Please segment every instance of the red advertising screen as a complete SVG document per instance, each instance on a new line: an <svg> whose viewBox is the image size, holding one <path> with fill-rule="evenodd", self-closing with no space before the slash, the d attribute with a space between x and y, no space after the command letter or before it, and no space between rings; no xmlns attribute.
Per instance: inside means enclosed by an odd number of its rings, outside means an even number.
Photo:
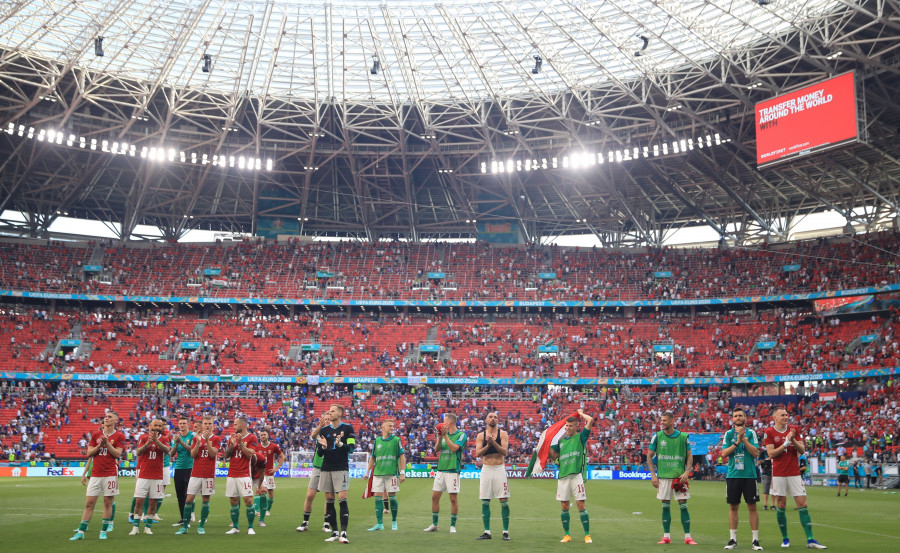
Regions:
<svg viewBox="0 0 900 553"><path fill-rule="evenodd" d="M755 108L757 139L757 162L760 167L858 140L857 112L854 73L851 72L799 90L756 104Z"/></svg>

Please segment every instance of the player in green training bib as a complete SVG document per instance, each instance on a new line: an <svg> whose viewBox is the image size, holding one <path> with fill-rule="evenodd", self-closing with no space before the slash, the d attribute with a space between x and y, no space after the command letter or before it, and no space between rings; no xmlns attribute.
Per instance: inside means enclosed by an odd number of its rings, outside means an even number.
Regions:
<svg viewBox="0 0 900 553"><path fill-rule="evenodd" d="M590 534L589 516L586 510L585 474L587 465L586 452L586 447L593 425L593 418L584 413L582 409L577 410L578 417L570 417L566 419L565 433L556 444L552 444L549 456L551 460L558 460L559 467L557 493L556 498L561 503L561 520L565 534L561 541L563 543L571 542L569 509L571 500L574 496L585 534L584 543L593 543ZM577 431L580 420L586 422L581 432Z"/></svg>
<svg viewBox="0 0 900 553"><path fill-rule="evenodd" d="M741 407L733 408L732 418L733 428L727 431L723 438L722 456L729 459L726 480L726 498L730 508L729 513L730 537L725 547L726 551L737 548L738 510L742 496L747 505L752 535L751 549L759 551L763 549L759 542L759 517L757 509L759 498L756 477L756 459L759 454L759 440L754 430L746 427L746 414Z"/></svg>
<svg viewBox="0 0 900 553"><path fill-rule="evenodd" d="M381 423L382 436L376 439L368 463L368 471L374 468L372 484L372 492L376 494L375 509L377 522L369 531L384 530L383 522L384 504L382 493L387 492L389 497L389 502L392 519L392 530L398 530L397 520L398 504L396 497L400 485L405 479L405 472L406 460L404 451L399 437L394 435L395 421L389 418Z"/></svg>
<svg viewBox="0 0 900 553"><path fill-rule="evenodd" d="M673 496L679 503L686 544L696 545L690 534L690 517L686 503L690 496L688 489L688 479L692 462L692 456L687 434L674 429L674 415L670 412L664 412L660 420L661 430L654 434L649 445L647 456L652 476L652 485L658 489L657 498L662 501L662 517L664 536L658 544L666 544L671 543L670 529L671 519L670 503Z"/></svg>
<svg viewBox="0 0 900 553"><path fill-rule="evenodd" d="M318 448L314 448L313 466L304 503L303 514L303 522L295 529L299 532L305 532L309 530L309 520L311 513L313 501L318 491L318 487L321 474L321 469L324 459ZM328 424L327 411L320 419L318 425L314 430L311 436L314 443L319 433L326 424ZM332 534L332 529L327 520L323 524L322 532ZM324 512L327 516L327 505Z"/></svg>
<svg viewBox="0 0 900 553"><path fill-rule="evenodd" d="M458 514L458 495L460 487L460 479L462 452L467 443L467 436L463 431L457 428L457 416L448 412L444 417L444 422L438 425L435 430L436 438L435 451L439 456L438 465L434 481L432 497L432 524L423 531L428 532L434 532L438 530L440 499L443 492L448 492L451 505L451 514L450 533L455 533Z"/></svg>

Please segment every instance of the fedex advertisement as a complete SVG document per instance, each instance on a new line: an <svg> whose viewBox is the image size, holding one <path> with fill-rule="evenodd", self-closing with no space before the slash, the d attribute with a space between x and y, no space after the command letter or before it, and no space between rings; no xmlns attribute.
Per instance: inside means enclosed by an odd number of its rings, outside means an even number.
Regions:
<svg viewBox="0 0 900 553"><path fill-rule="evenodd" d="M757 144L757 162L760 167L857 141L858 137L857 106L854 73L850 72L811 86L758 103L755 107L755 117Z"/></svg>

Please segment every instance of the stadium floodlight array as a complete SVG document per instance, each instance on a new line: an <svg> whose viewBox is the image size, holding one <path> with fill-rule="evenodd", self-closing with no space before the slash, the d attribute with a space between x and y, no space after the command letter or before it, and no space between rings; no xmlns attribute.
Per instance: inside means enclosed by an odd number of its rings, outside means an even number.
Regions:
<svg viewBox="0 0 900 553"><path fill-rule="evenodd" d="M623 163L645 158L683 154L696 149L710 148L731 142L731 138L724 138L718 133L701 137L675 140L658 144L632 147L604 152L575 152L560 156L523 159L494 160L480 163L480 173L507 173L536 170L557 169L580 169L610 163Z"/></svg>
<svg viewBox="0 0 900 553"><path fill-rule="evenodd" d="M157 147L142 146L140 150L133 144L112 140L82 137L52 129L38 128L10 122L5 130L7 134L48 143L98 151L114 155L137 157L151 161L207 165L250 171L273 170L274 160L240 155L211 154L193 152L161 146Z"/></svg>

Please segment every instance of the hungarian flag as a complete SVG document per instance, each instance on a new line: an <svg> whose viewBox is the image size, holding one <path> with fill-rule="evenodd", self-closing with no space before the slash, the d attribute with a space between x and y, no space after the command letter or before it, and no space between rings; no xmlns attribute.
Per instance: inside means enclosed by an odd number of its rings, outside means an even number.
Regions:
<svg viewBox="0 0 900 553"><path fill-rule="evenodd" d="M558 443L561 437L565 435L565 429L566 419L570 416L578 416L577 415L568 415L552 425L542 433L537 446L534 452L525 475L526 478L530 477L533 472L540 472L544 470L548 463L549 454L551 446Z"/></svg>
<svg viewBox="0 0 900 553"><path fill-rule="evenodd" d="M374 466L368 471L367 480L367 484L364 490L362 495L362 499L368 499L374 495L372 490L373 484Z"/></svg>

